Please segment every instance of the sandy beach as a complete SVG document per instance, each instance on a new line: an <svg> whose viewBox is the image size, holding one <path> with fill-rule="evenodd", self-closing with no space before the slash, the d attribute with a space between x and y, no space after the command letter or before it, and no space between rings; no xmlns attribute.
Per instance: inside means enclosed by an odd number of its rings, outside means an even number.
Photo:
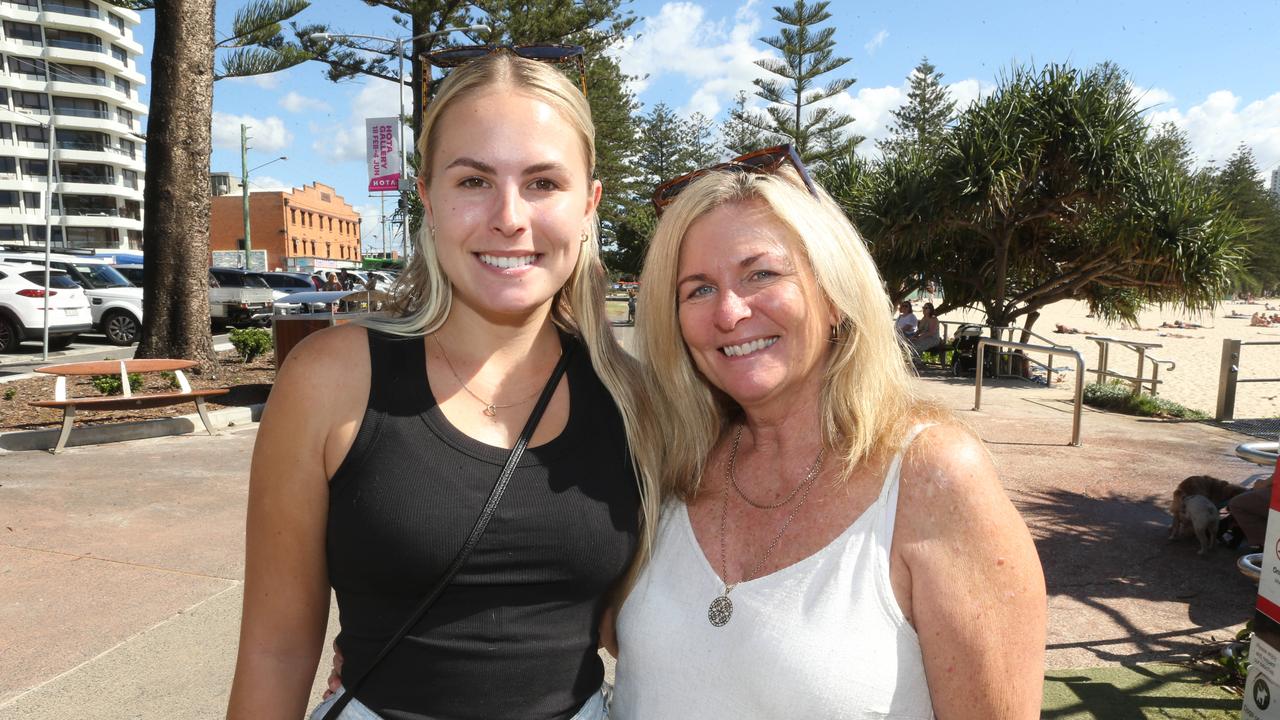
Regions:
<svg viewBox="0 0 1280 720"><path fill-rule="evenodd" d="M1223 339L1236 339L1244 341L1280 342L1280 325L1269 327L1250 327L1250 316L1255 312L1280 313L1280 299L1260 299L1253 303L1227 301L1210 312L1192 313L1178 306L1155 307L1141 313L1136 327L1123 323L1109 324L1088 316L1087 304L1079 301L1063 301L1044 308L1032 330L1058 344L1069 346L1082 352L1088 369L1097 368L1098 344L1086 339L1087 334L1162 345L1149 351L1149 355L1176 363L1173 371L1164 365L1160 371L1160 396L1212 415L1216 406ZM1236 419L1280 417L1280 383L1242 383L1237 386L1235 410ZM1239 378L1280 377L1280 346L1242 347ZM1136 374L1137 355L1128 349L1112 346L1108 369L1130 375ZM940 320L981 322L982 313L974 311L955 311L942 316ZM1162 322L1172 325L1177 321L1203 326L1196 328L1161 328ZM1059 333L1054 329L1058 324L1079 330L1078 334ZM1075 363L1055 359L1054 364L1061 368ZM1066 382L1073 382L1073 371L1062 372ZM1265 304L1269 302L1277 310L1265 311ZM1148 362L1144 376L1151 376ZM1093 382L1093 376L1088 375L1085 382ZM1233 311L1244 317L1231 317Z"/></svg>

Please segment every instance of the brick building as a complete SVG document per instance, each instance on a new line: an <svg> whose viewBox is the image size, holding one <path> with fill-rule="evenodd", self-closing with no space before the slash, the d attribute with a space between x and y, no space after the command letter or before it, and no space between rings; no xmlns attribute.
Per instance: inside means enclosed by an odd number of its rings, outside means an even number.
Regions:
<svg viewBox="0 0 1280 720"><path fill-rule="evenodd" d="M258 191L250 193L250 244L253 251L267 251L266 269L307 272L330 268L358 268L361 264L361 218L351 206L329 186L319 182L289 191ZM243 202L240 194L212 197L210 244L212 252L242 250L243 226Z"/></svg>

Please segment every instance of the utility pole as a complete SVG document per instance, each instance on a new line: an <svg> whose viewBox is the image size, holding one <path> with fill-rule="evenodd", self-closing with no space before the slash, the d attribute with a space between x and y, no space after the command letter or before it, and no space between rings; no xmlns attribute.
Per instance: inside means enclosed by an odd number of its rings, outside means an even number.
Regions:
<svg viewBox="0 0 1280 720"><path fill-rule="evenodd" d="M243 207L244 261L244 270L250 270L251 245L250 230L250 223L249 170L247 164L247 145L248 137L246 124L241 124L242 194Z"/></svg>

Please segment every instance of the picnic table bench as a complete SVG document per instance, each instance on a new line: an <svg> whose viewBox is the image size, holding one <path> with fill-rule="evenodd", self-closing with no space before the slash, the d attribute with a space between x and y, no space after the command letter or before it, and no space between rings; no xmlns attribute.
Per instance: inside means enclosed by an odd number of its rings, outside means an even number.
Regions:
<svg viewBox="0 0 1280 720"><path fill-rule="evenodd" d="M229 393L227 388L205 389L192 389L183 371L198 365L194 361L171 359L131 359L66 363L36 368L37 373L57 375L53 400L30 402L31 406L63 409L64 415L60 436L52 451L55 455L64 448L69 436L77 410L115 410L151 408L193 402L206 429L210 435L216 434L209 419L204 398ZM113 396L68 398L66 386L68 377L109 375L119 373L122 395ZM131 373L150 373L173 372L179 385L179 391L134 394L127 376Z"/></svg>

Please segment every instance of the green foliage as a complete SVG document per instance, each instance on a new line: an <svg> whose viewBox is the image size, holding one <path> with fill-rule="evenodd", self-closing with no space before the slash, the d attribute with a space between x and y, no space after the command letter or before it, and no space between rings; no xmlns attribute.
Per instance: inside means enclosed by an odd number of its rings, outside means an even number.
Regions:
<svg viewBox="0 0 1280 720"><path fill-rule="evenodd" d="M1243 223L1242 242L1248 257L1241 264L1240 271L1231 279L1236 287L1252 291L1273 292L1280 288L1280 202L1264 188L1256 161L1250 148L1242 144L1217 174L1211 177L1211 183Z"/></svg>
<svg viewBox="0 0 1280 720"><path fill-rule="evenodd" d="M93 376L90 381L91 385L103 395L111 395L122 394L123 388L119 375L100 375L98 376ZM142 389L143 383L143 376L139 373L128 373L128 379L131 389Z"/></svg>
<svg viewBox="0 0 1280 720"><path fill-rule="evenodd" d="M246 328L244 329L232 329L229 334L229 339L235 349L243 359L245 363L251 363L258 356L272 349L272 340L270 332L262 328Z"/></svg>
<svg viewBox="0 0 1280 720"><path fill-rule="evenodd" d="M735 157L760 148L784 142L786 138L780 138L775 141L773 137L759 130L754 123L757 119L747 106L748 96L745 91L740 91L735 97L733 104L729 109L727 118L721 126L720 133L725 157Z"/></svg>
<svg viewBox="0 0 1280 720"><path fill-rule="evenodd" d="M164 383L164 387L171 389L179 389L182 388L175 372L163 371L158 374Z"/></svg>
<svg viewBox="0 0 1280 720"><path fill-rule="evenodd" d="M307 0L253 0L236 11L229 36L216 43L215 48L229 50L220 57L220 68L215 74L215 80L231 77L242 77L273 73L299 64L312 58L312 54L298 45L286 42L282 33L281 23L308 8L310 4Z"/></svg>
<svg viewBox="0 0 1280 720"><path fill-rule="evenodd" d="M944 138L945 130L955 117L956 103L941 82L943 76L925 57L915 68L909 78L910 85L907 102L901 107L890 112L895 121L890 128L890 137L877 143L883 153L890 154L903 151L910 146L926 149L940 144Z"/></svg>
<svg viewBox="0 0 1280 720"><path fill-rule="evenodd" d="M1249 652L1253 636L1252 621L1249 621L1222 650L1214 659L1220 670L1213 680L1214 684L1232 689L1239 693L1243 692L1250 668Z"/></svg>
<svg viewBox="0 0 1280 720"><path fill-rule="evenodd" d="M1106 64L1083 70L1061 65L1011 68L994 92L961 112L936 143L890 145L883 159L870 163L851 156L835 160L822 179L868 240L891 292L898 298L929 280L939 280L946 296L939 313L958 307L982 307L990 324L1007 326L1024 316L1029 330L1042 307L1062 299L1082 299L1105 318L1131 318L1148 303L1176 303L1200 310L1213 304L1229 284L1240 258L1241 226L1210 182L1190 173L1184 161L1185 139L1166 129L1152 135L1140 115L1127 75L1114 65Z"/></svg>
<svg viewBox="0 0 1280 720"><path fill-rule="evenodd" d="M758 78L754 80L757 96L769 103L763 113L744 111L739 118L765 136L779 136L790 139L806 163L818 164L850 150L861 138L848 139L842 130L855 119L828 106L814 107L819 103L848 89L856 81L851 78L835 79L820 88L818 78L849 63L849 58L833 56L835 27L819 28L815 27L831 18L826 0L810 4L803 0L795 0L791 7L775 6L775 20L783 25L778 36L762 37L760 41L780 51L784 57L781 61L770 58L757 60L756 64L778 78Z"/></svg>
<svg viewBox="0 0 1280 720"><path fill-rule="evenodd" d="M1177 403L1159 397L1141 393L1134 393L1131 385L1120 381L1112 381L1108 383L1093 383L1085 386L1083 394L1083 402L1090 406L1123 413L1148 417L1178 418L1197 420L1208 419L1208 415L1200 411L1187 408Z"/></svg>
<svg viewBox="0 0 1280 720"><path fill-rule="evenodd" d="M3 397L5 401L12 401L16 396L17 391L16 388L10 387L4 391Z"/></svg>

